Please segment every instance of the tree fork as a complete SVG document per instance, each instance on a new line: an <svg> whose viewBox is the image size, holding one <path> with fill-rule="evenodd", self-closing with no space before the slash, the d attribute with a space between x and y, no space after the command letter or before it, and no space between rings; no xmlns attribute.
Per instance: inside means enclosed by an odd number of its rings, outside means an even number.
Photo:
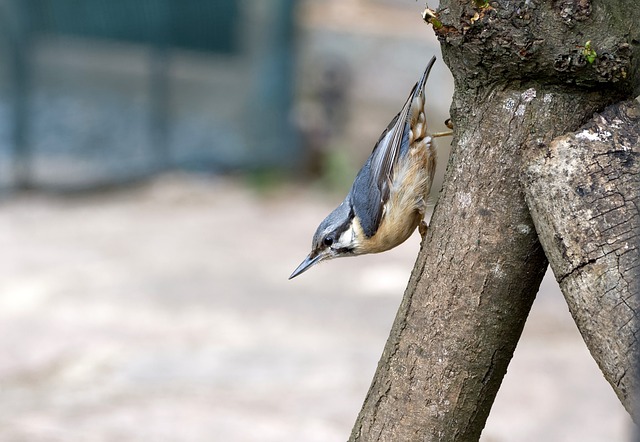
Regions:
<svg viewBox="0 0 640 442"><path fill-rule="evenodd" d="M435 16L436 32L442 44L443 55L454 76L456 86L451 111L455 133L444 186L402 302L374 378L351 435L350 441L474 441L479 437L518 340L547 265L520 184L522 153L549 143L558 136L577 129L596 112L611 103L638 92L638 36L633 23L639 21L639 9L627 1L610 2L585 0L550 2L475 1L443 0ZM606 36L600 41L587 41L585 35Z"/></svg>

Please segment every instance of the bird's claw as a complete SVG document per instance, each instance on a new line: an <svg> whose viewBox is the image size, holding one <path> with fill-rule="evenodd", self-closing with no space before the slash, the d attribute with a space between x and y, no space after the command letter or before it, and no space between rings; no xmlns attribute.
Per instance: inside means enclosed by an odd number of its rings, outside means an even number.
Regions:
<svg viewBox="0 0 640 442"><path fill-rule="evenodd" d="M418 226L418 229L420 234L423 240L425 237L428 229L428 225L426 221L422 220Z"/></svg>
<svg viewBox="0 0 640 442"><path fill-rule="evenodd" d="M445 122L444 124L450 129L452 130L448 131L442 132L437 132L431 135L432 138L451 136L453 135L453 124L450 118L448 118Z"/></svg>

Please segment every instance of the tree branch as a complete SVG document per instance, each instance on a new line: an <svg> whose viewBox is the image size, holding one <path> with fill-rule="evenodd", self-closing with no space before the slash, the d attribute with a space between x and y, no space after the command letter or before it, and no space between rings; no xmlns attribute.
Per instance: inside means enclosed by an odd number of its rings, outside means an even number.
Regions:
<svg viewBox="0 0 640 442"><path fill-rule="evenodd" d="M638 405L632 400L638 391L636 365L640 358L638 335L640 328L640 246L640 104L634 100L612 105L576 132L553 140L549 145L531 151L524 165L524 181L527 201L531 210L539 236L572 314L593 357L625 407L638 423Z"/></svg>

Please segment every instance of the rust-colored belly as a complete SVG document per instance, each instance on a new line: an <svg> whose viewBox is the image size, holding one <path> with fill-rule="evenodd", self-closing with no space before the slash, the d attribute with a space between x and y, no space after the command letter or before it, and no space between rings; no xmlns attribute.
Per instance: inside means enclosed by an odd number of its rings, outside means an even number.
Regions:
<svg viewBox="0 0 640 442"><path fill-rule="evenodd" d="M405 158L401 159L392 174L393 180L390 186L390 194L385 206L380 225L374 236L368 241L358 247L358 253L376 253L388 250L402 243L408 238L423 219L426 211L426 205L434 175L436 161L435 152L429 136L413 145Z"/></svg>

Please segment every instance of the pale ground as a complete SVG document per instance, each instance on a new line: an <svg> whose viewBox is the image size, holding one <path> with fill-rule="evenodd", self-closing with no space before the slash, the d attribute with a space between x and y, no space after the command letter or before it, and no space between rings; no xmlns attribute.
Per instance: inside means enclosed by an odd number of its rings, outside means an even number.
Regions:
<svg viewBox="0 0 640 442"><path fill-rule="evenodd" d="M1 442L84 441L278 441L345 441L366 393L418 250L418 237L386 254L335 261L321 266L290 282L286 278L306 253L316 224L338 200L305 188L286 187L264 197L237 182L171 176L133 190L73 197L23 195L4 200L0 206L0 262L0 438ZM534 308L483 435L483 441L623 441L628 437L631 422L589 355L551 278L547 280Z"/></svg>

